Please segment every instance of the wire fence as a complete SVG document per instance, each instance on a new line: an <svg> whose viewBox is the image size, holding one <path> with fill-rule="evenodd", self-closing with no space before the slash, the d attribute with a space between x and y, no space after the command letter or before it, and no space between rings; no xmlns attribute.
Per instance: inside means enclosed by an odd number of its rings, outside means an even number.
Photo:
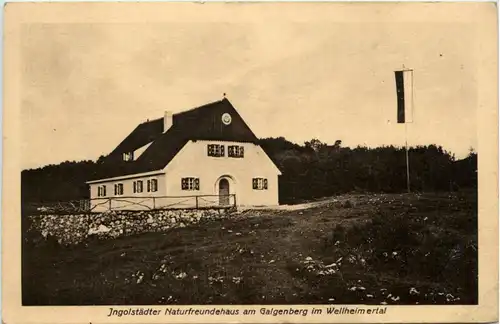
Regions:
<svg viewBox="0 0 500 324"><path fill-rule="evenodd" d="M182 196L153 196L143 197L131 196L129 197L125 196L107 197L59 202L52 202L42 203L40 202L22 203L22 209L23 214L70 214L117 211L117 210L126 211L168 209L204 209L215 208L226 209L236 207L236 194L229 194L227 195L204 195Z"/></svg>

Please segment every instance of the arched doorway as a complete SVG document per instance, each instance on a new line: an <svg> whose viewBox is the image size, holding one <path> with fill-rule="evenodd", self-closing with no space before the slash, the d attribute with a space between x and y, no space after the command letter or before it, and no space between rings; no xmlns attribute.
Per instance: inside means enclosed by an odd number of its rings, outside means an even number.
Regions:
<svg viewBox="0 0 500 324"><path fill-rule="evenodd" d="M226 178L222 178L219 182L219 203L221 206L225 206L229 205L230 201L230 197L229 195L230 193L229 182Z"/></svg>

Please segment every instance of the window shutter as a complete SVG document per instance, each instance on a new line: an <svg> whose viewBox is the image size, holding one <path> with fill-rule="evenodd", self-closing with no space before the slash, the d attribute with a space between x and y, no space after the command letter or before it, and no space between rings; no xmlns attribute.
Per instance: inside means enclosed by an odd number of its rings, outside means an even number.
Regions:
<svg viewBox="0 0 500 324"><path fill-rule="evenodd" d="M106 185L102 186L102 195L105 196L106 196L106 186L104 186Z"/></svg>
<svg viewBox="0 0 500 324"><path fill-rule="evenodd" d="M114 188L114 195L117 195L117 186L115 183Z"/></svg>
<svg viewBox="0 0 500 324"><path fill-rule="evenodd" d="M181 183L182 190L187 190L187 180L186 178L182 178Z"/></svg>
<svg viewBox="0 0 500 324"><path fill-rule="evenodd" d="M153 190L156 192L158 189L158 184L157 179L153 179L152 181L153 185Z"/></svg>
<svg viewBox="0 0 500 324"><path fill-rule="evenodd" d="M257 189L258 187L258 181L255 177L253 180L253 189Z"/></svg>
<svg viewBox="0 0 500 324"><path fill-rule="evenodd" d="M240 148L240 157L244 157L244 148L242 145Z"/></svg>
<svg viewBox="0 0 500 324"><path fill-rule="evenodd" d="M195 181L195 190L199 190L199 178L196 178Z"/></svg>
<svg viewBox="0 0 500 324"><path fill-rule="evenodd" d="M268 181L269 180L265 179L263 181L263 189L266 189L267 191L268 187Z"/></svg>
<svg viewBox="0 0 500 324"><path fill-rule="evenodd" d="M226 146L222 145L220 147L220 152L221 152L220 156L223 157L225 156L225 147Z"/></svg>
<svg viewBox="0 0 500 324"><path fill-rule="evenodd" d="M136 193L137 191L137 183L135 180L133 183L133 193Z"/></svg>

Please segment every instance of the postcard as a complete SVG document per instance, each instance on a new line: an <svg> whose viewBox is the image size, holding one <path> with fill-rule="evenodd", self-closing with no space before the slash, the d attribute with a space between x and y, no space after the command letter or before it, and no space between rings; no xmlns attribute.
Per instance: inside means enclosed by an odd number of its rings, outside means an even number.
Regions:
<svg viewBox="0 0 500 324"><path fill-rule="evenodd" d="M4 7L3 198L3 322L8 323L246 323L485 322L498 320L498 40L495 3L279 3L9 3Z"/></svg>

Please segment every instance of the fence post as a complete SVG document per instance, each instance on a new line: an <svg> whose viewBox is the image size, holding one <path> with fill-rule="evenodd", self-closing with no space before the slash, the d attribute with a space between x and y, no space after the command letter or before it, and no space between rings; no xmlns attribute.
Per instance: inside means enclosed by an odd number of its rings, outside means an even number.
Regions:
<svg viewBox="0 0 500 324"><path fill-rule="evenodd" d="M196 204L196 209L198 209L198 196L195 196Z"/></svg>
<svg viewBox="0 0 500 324"><path fill-rule="evenodd" d="M112 209L112 198L109 198L109 211L113 210Z"/></svg>
<svg viewBox="0 0 500 324"><path fill-rule="evenodd" d="M236 207L236 194L233 194L234 202L234 207Z"/></svg>
<svg viewBox="0 0 500 324"><path fill-rule="evenodd" d="M153 195L152 199L153 197L153 209L155 209L155 198Z"/></svg>

